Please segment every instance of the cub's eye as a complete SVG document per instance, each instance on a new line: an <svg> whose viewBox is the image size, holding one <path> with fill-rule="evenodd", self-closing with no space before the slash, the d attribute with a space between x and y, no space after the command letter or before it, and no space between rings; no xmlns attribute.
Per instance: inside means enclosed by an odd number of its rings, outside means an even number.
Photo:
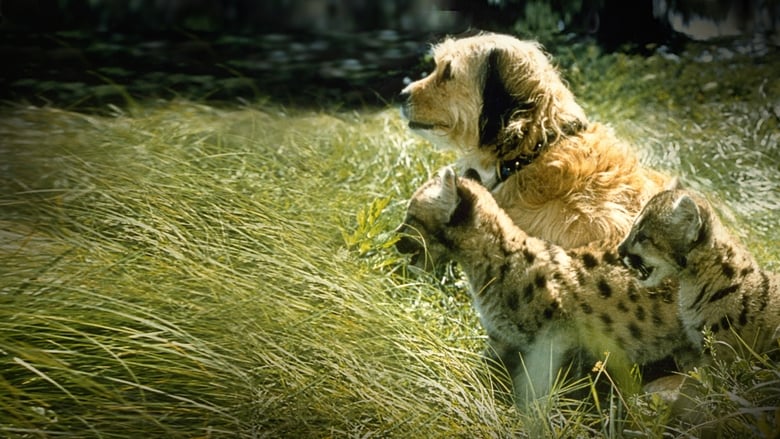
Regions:
<svg viewBox="0 0 780 439"><path fill-rule="evenodd" d="M650 238L648 234L643 230L640 230L637 234L635 240L638 243L643 243L649 240Z"/></svg>
<svg viewBox="0 0 780 439"><path fill-rule="evenodd" d="M451 79L452 79L452 73L451 62L447 61L442 70L441 77L441 81L447 81Z"/></svg>

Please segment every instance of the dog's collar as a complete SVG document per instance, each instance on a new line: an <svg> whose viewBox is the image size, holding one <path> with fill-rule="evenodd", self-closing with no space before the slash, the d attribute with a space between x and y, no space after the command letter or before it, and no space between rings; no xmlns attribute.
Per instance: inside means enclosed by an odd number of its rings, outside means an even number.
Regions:
<svg viewBox="0 0 780 439"><path fill-rule="evenodd" d="M541 153L544 148L548 143L544 141L538 141L530 154L522 155L510 160L504 160L496 162L496 167L497 185L503 182L511 176L532 163ZM575 122L564 126L561 134L565 136L573 135L587 127L587 123L583 124L579 122ZM557 136L548 132L547 139L554 138Z"/></svg>
<svg viewBox="0 0 780 439"><path fill-rule="evenodd" d="M496 164L496 172L498 183L502 183L512 175L517 172L518 172L533 162L539 155L544 145L542 142L538 142L535 146L531 154L519 156L513 159L509 160L498 161Z"/></svg>

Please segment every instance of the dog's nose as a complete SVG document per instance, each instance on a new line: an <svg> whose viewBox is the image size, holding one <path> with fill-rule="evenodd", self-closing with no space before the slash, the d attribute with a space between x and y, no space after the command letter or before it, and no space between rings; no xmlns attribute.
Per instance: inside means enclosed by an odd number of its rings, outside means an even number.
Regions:
<svg viewBox="0 0 780 439"><path fill-rule="evenodd" d="M408 100L410 96L410 94L408 90L407 89L403 89L399 94L399 96L398 97L401 102L404 102Z"/></svg>

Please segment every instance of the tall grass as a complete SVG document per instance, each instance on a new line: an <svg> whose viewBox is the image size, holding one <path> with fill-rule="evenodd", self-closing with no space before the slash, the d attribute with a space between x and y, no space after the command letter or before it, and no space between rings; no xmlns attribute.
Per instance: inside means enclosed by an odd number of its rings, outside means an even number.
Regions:
<svg viewBox="0 0 780 439"><path fill-rule="evenodd" d="M454 158L411 136L395 110L331 111L296 110L268 103L219 108L185 100L109 109L106 114L87 114L50 107L5 106L0 117L0 424L2 433L14 437L513 437L572 437L683 434L689 426L666 423L664 402L648 397L630 399L614 391L577 400L562 392L522 412L506 402L505 391L480 358L484 337L456 269L441 276L408 274L404 262L393 248L393 230L402 218L406 198L437 168ZM581 64L569 65L573 83L586 68L606 74L573 84L595 118L608 120L619 132L635 141L645 163L679 173L735 207L734 219L764 264L778 267L778 125L758 91L744 104L729 99L670 108L664 97L671 79L662 67L635 92L645 100L636 103L621 90L611 91L610 77L627 81L654 60L579 57ZM735 414L727 431L762 433L757 418L771 427L778 367L766 359L700 373L721 409ZM610 381L598 370L576 385L588 392L594 380ZM692 128L686 123L690 110L708 114ZM777 79L768 79L762 90L778 90Z"/></svg>

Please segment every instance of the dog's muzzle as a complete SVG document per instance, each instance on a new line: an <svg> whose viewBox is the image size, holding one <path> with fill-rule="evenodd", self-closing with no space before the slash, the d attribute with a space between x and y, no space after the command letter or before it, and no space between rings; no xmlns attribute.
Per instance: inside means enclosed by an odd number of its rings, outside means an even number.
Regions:
<svg viewBox="0 0 780 439"><path fill-rule="evenodd" d="M409 128L413 130L430 130L435 128L435 126L436 125L419 122L413 121L409 121L408 124Z"/></svg>
<svg viewBox="0 0 780 439"><path fill-rule="evenodd" d="M412 120L410 113L410 106L409 101L411 96L410 93L404 90L399 95L400 105L400 109L402 117L408 121L408 127L413 130L430 130L435 128L435 124L430 123L426 123L418 121Z"/></svg>

